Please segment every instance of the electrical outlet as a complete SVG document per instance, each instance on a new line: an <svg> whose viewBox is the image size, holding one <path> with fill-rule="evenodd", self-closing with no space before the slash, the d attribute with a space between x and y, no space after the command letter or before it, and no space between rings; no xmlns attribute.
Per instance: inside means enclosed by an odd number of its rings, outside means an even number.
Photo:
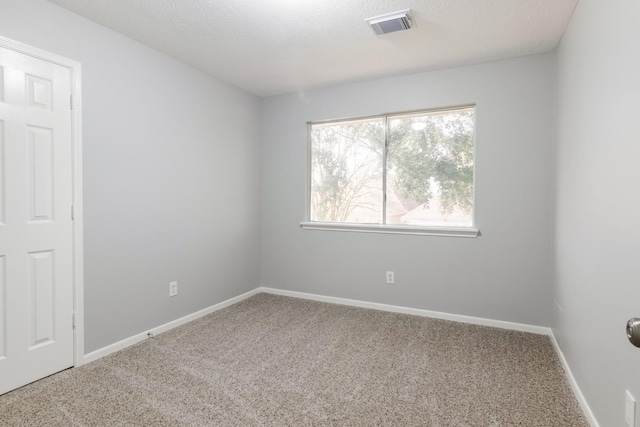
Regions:
<svg viewBox="0 0 640 427"><path fill-rule="evenodd" d="M394 272L392 271L387 271L386 274L386 283L389 284L393 284L395 283Z"/></svg>
<svg viewBox="0 0 640 427"><path fill-rule="evenodd" d="M636 411L636 402L634 398L628 390L626 390L625 419L626 425L629 427L635 427Z"/></svg>
<svg viewBox="0 0 640 427"><path fill-rule="evenodd" d="M176 281L172 282L170 282L169 287L169 296L172 297L177 295L178 291L178 282Z"/></svg>

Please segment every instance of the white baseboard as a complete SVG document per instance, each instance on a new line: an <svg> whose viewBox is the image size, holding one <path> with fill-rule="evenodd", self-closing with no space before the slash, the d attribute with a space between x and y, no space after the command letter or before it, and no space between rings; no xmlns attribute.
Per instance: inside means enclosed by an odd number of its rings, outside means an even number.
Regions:
<svg viewBox="0 0 640 427"><path fill-rule="evenodd" d="M580 405L591 427L600 427L578 384L558 343L554 334L552 332L550 336L552 343L559 358L567 378L573 390L574 394Z"/></svg>
<svg viewBox="0 0 640 427"><path fill-rule="evenodd" d="M291 291L277 289L265 287L257 288L262 292L291 297L351 306L420 316L472 324L526 332L543 335L548 335L551 333L550 328L524 324L469 316L413 308L341 298Z"/></svg>
<svg viewBox="0 0 640 427"><path fill-rule="evenodd" d="M272 294L344 305L420 316L478 325L507 329L549 336L560 360L566 376L581 407L591 427L600 427L577 383L558 344L551 328L468 316L405 307L347 299L292 291L282 290L265 287L260 287L258 291Z"/></svg>
<svg viewBox="0 0 640 427"><path fill-rule="evenodd" d="M258 288L212 306L120 341L85 355L83 362L88 363L135 344L148 338L148 332L156 335L204 316L239 302L259 293L264 293L350 306L433 318L485 326L494 327L549 336L573 391L591 427L600 427L578 385L558 344L551 328L518 323L455 314L377 303L335 297L263 287Z"/></svg>
<svg viewBox="0 0 640 427"><path fill-rule="evenodd" d="M259 288L253 290L227 300L183 317L143 332L92 352L84 355L83 362L85 364L97 360L114 352L118 351L142 341L148 338L148 333L151 332L154 336L174 328L239 302L261 292Z"/></svg>

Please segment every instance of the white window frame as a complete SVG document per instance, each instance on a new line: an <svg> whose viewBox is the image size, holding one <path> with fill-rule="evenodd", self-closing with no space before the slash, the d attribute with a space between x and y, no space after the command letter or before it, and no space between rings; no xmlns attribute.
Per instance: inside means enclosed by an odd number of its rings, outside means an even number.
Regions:
<svg viewBox="0 0 640 427"><path fill-rule="evenodd" d="M305 220L300 223L301 228L307 230L341 231L346 232L380 233L397 234L422 235L475 238L479 236L479 230L476 226L476 220L475 216L476 206L475 194L476 190L476 127L474 117L474 148L473 152L474 160L472 227L464 227L425 226L411 225L385 224L365 224L357 223L310 221L311 209L311 186L312 148L311 133L312 125L379 118L385 119L385 140L388 136L388 117L423 113L427 114L436 112L451 111L473 108L475 116L476 104L470 104L461 105L381 114L376 115L327 120L307 121L307 157L305 211ZM386 157L386 148L383 160L383 175L387 174ZM383 178L383 188L387 182ZM386 187L382 191L386 194Z"/></svg>

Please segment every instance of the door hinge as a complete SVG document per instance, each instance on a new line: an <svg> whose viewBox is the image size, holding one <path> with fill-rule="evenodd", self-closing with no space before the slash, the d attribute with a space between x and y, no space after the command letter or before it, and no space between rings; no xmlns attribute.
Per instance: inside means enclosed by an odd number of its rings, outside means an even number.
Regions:
<svg viewBox="0 0 640 427"><path fill-rule="evenodd" d="M76 327L76 315L74 312L72 315L72 328L75 329Z"/></svg>
<svg viewBox="0 0 640 427"><path fill-rule="evenodd" d="M73 95L70 95L70 108L72 111L74 107L73 102Z"/></svg>
<svg viewBox="0 0 640 427"><path fill-rule="evenodd" d="M73 221L75 218L74 206L72 203L71 208L71 220Z"/></svg>

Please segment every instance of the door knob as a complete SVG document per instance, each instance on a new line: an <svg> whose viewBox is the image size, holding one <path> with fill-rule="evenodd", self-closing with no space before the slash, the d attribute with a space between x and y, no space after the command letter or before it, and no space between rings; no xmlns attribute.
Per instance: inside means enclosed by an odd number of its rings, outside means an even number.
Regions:
<svg viewBox="0 0 640 427"><path fill-rule="evenodd" d="M626 332L627 330L627 337L632 344L637 347L640 347L640 318L631 318L627 323Z"/></svg>

